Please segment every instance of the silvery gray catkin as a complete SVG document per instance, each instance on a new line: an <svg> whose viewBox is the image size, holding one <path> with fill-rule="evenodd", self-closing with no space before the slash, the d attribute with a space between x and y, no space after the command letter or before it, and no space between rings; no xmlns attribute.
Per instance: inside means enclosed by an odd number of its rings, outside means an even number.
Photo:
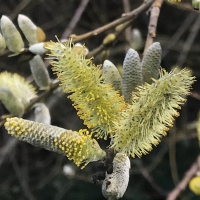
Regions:
<svg viewBox="0 0 200 200"><path fill-rule="evenodd" d="M122 86L122 80L121 75L120 75L118 70L113 63L108 60L105 60L103 64L103 73L102 75L105 83L108 83L112 85L115 90L120 92L121 94Z"/></svg>
<svg viewBox="0 0 200 200"><path fill-rule="evenodd" d="M135 91L135 88L143 83L142 73L142 69L139 55L138 54L135 50L131 49L129 49L125 57L123 64L123 68L122 81L123 79L122 91L123 97L124 95L125 102L129 103L131 98L132 92Z"/></svg>
<svg viewBox="0 0 200 200"><path fill-rule="evenodd" d="M130 161L127 155L123 153L117 153L113 161L113 173L109 174L106 174L106 176L103 182L102 187L102 192L103 196L109 200L115 200L121 198L124 194L127 188L129 180Z"/></svg>
<svg viewBox="0 0 200 200"><path fill-rule="evenodd" d="M142 67L143 81L148 83L151 84L152 82L151 78L158 79L159 77L159 70L161 62L162 50L159 42L154 42L153 44L149 46L149 47L144 55L142 62Z"/></svg>
<svg viewBox="0 0 200 200"><path fill-rule="evenodd" d="M31 69L31 71L33 75L34 79L36 83L42 91L43 90L48 90L50 87L51 80L50 79L49 74L44 63L42 59L39 55L35 55L33 59L29 61Z"/></svg>

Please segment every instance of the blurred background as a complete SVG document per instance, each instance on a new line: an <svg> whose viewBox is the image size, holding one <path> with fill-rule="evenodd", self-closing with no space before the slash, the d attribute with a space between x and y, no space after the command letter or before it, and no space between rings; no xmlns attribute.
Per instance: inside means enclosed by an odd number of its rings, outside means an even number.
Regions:
<svg viewBox="0 0 200 200"><path fill-rule="evenodd" d="M180 68L189 67L197 80L193 86L192 92L187 102L182 108L173 128L168 132L168 136L162 138L162 142L147 155L140 158L131 159L130 183L122 200L164 200L169 192L174 189L184 176L187 171L195 161L199 153L196 126L197 116L200 106L200 86L199 82L200 76L200 14L194 10L189 0L183 0L179 3L173 4L166 1L162 5L158 21L156 41L160 42L163 50L162 67L167 69L168 71L177 66ZM92 174L96 173L95 163L91 163L82 171L64 156L38 148L17 140L8 135L6 130L1 125L0 136L0 200L100 200L104 199L101 193L101 185L92 184ZM46 33L46 40L55 40L55 36L64 39L71 34L81 35L104 25L120 17L123 13L136 8L144 2L140 0L93 0L89 1L79 0L13 0L0 0L0 15L7 15L17 27L17 14L23 14L27 16ZM97 64L102 64L104 59L108 59L120 68L128 48L133 47L142 55L148 31L149 17L148 12L142 12L133 22L130 27L125 31L109 49L109 53L96 55L93 60ZM52 124L68 129L77 130L84 127L67 95L57 91L44 100L50 111ZM30 80L31 80L30 64L19 56L14 57L0 56L0 71L16 72ZM105 36L115 29L111 29L89 39L82 41L87 47L91 51L100 45ZM196 200L200 199L187 188L177 198L183 200ZM74 25L70 23L76 12L82 12L81 16ZM9 113L0 102L0 112L1 116ZM109 145L109 141L103 141L99 142L104 149ZM23 118L31 118L34 110L30 110ZM51 78L56 78L49 66L48 68Z"/></svg>

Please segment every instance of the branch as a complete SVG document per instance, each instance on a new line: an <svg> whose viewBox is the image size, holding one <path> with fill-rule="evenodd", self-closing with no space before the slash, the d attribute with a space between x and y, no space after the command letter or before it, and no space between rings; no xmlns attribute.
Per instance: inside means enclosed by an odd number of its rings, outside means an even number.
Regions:
<svg viewBox="0 0 200 200"><path fill-rule="evenodd" d="M68 38L74 28L80 19L83 13L89 2L89 0L82 0L73 17L68 26L64 32L61 37L61 39Z"/></svg>
<svg viewBox="0 0 200 200"><path fill-rule="evenodd" d="M197 170L197 162L195 161L191 167L186 173L182 180L181 181L168 195L167 200L176 200L178 196L179 196L181 192L185 190L188 184L192 177L196 174Z"/></svg>
<svg viewBox="0 0 200 200"><path fill-rule="evenodd" d="M98 35L98 34L103 32L107 30L117 26L118 25L128 21L134 18L142 12L152 5L155 0L146 0L141 6L134 10L128 13L122 15L122 17L113 21L113 22L107 24L101 27L87 33L82 35L76 36L75 37L73 41L76 42L78 42L82 40L90 38L90 37Z"/></svg>
<svg viewBox="0 0 200 200"><path fill-rule="evenodd" d="M155 37L156 37L156 33L158 18L160 13L160 9L164 0L156 0L153 4L151 8L151 12L149 24L148 31L148 33L145 46L144 53L145 53L148 48L153 42Z"/></svg>

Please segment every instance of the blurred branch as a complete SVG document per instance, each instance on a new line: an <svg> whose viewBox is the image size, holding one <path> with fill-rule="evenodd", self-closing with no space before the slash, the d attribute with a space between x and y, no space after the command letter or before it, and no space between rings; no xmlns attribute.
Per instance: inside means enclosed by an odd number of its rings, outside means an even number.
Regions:
<svg viewBox="0 0 200 200"><path fill-rule="evenodd" d="M90 38L90 37L98 35L98 34L103 32L107 30L117 26L117 25L122 24L127 21L132 20L142 12L149 8L149 6L151 6L155 0L146 0L141 6L134 10L128 13L123 14L122 17L116 20L101 27L87 33L77 36L74 37L73 40L74 43L82 41L82 40ZM4 56L9 55L14 53L8 50L1 53L0 52L0 56ZM22 54L29 52L28 48L23 51L19 53Z"/></svg>
<svg viewBox="0 0 200 200"><path fill-rule="evenodd" d="M88 58L93 57L94 57L104 50L107 49L112 46L115 41L116 43L116 41L118 38L124 31L127 27L131 25L132 21L132 20L129 21L123 24L119 31L117 31L114 33L116 37L114 38L116 39L108 44L104 45L102 41L102 44L101 45L90 52L89 53L87 56Z"/></svg>
<svg viewBox="0 0 200 200"><path fill-rule="evenodd" d="M169 158L171 173L174 184L177 184L179 181L178 173L177 169L176 156L176 140L177 142L176 135L176 130L175 125L174 127L170 129L169 134Z"/></svg>
<svg viewBox="0 0 200 200"><path fill-rule="evenodd" d="M150 19L148 29L148 33L145 46L144 50L144 54L148 48L153 42L155 37L156 37L156 33L158 18L160 14L160 9L164 0L156 0L153 4L151 8L150 15Z"/></svg>
<svg viewBox="0 0 200 200"><path fill-rule="evenodd" d="M125 31L125 39L127 43L127 44L126 47L127 45L126 49L128 49L131 43L132 36L131 33L131 27L127 27ZM130 1L128 0L123 0L124 13L125 12L126 13L130 12Z"/></svg>
<svg viewBox="0 0 200 200"><path fill-rule="evenodd" d="M80 19L89 2L89 0L82 0L78 8L77 8L75 13L70 22L68 26L64 32L61 37L61 39L65 39L68 38L71 33L76 25Z"/></svg>
<svg viewBox="0 0 200 200"><path fill-rule="evenodd" d="M163 52L162 54L162 58L164 58L177 42L180 38L191 25L191 24L197 16L195 12L194 14L193 12L189 14L185 20L180 26L171 38L169 38L168 43L167 41L166 47Z"/></svg>
<svg viewBox="0 0 200 200"><path fill-rule="evenodd" d="M134 163L137 165L138 169L146 180L150 183L150 184L157 192L163 196L166 196L167 194L167 192L160 187L160 186L156 184L153 178L146 169L143 165L141 160L136 160Z"/></svg>
<svg viewBox="0 0 200 200"><path fill-rule="evenodd" d="M12 21L26 6L32 1L30 0L25 0L21 1L16 7L15 10L13 10L10 16L9 16Z"/></svg>
<svg viewBox="0 0 200 200"><path fill-rule="evenodd" d="M189 170L186 172L184 177L183 178L175 188L168 194L167 199L168 200L176 200L178 196L179 196L181 192L185 190L188 184L192 177L196 174L197 170L197 162L195 161Z"/></svg>
<svg viewBox="0 0 200 200"><path fill-rule="evenodd" d="M13 157L12 164L15 171L17 177L19 181L19 185L20 184L24 194L28 200L36 200L36 199L31 192L29 186L28 182L25 177L24 174L24 170L21 170L15 158L16 157Z"/></svg>
<svg viewBox="0 0 200 200"><path fill-rule="evenodd" d="M199 14L195 21L190 31L190 33L187 38L184 44L182 52L181 52L177 62L177 65L180 67L184 64L190 49L199 31L200 27L200 16Z"/></svg>
<svg viewBox="0 0 200 200"><path fill-rule="evenodd" d="M155 0L146 0L141 6L134 10L128 13L122 15L122 17L113 21L113 22L107 24L101 27L87 33L82 35L76 36L73 41L76 42L78 42L82 40L90 38L90 37L98 35L98 34L103 32L107 30L117 26L118 25L128 21L134 18L140 14L142 12L147 9L148 9L148 7L152 5Z"/></svg>
<svg viewBox="0 0 200 200"><path fill-rule="evenodd" d="M6 142L3 147L0 148L0 167L1 167L7 155L11 153L15 146L17 145L18 141L18 140L12 137L10 137Z"/></svg>

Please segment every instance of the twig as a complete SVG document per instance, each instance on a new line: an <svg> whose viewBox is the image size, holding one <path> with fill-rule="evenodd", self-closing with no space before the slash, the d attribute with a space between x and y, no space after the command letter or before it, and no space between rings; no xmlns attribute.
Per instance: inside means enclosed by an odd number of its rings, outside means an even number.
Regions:
<svg viewBox="0 0 200 200"><path fill-rule="evenodd" d="M73 17L68 26L64 32L61 37L61 39L65 39L68 38L71 33L76 25L80 19L86 7L89 2L89 0L82 0Z"/></svg>
<svg viewBox="0 0 200 200"><path fill-rule="evenodd" d="M167 199L168 200L176 200L178 196L179 196L181 192L185 190L188 184L192 177L196 174L197 170L197 162L195 161L189 170L188 170L183 178L175 188L168 194Z"/></svg>
<svg viewBox="0 0 200 200"><path fill-rule="evenodd" d="M160 187L160 186L156 184L152 177L149 173L145 168L143 165L141 160L137 160L135 163L137 166L139 170L143 176L150 184L155 190L161 194L161 195L166 196L167 192Z"/></svg>
<svg viewBox="0 0 200 200"><path fill-rule="evenodd" d="M116 33L114 33L116 37L115 40L108 44L104 45L102 41L102 44L101 45L90 52L89 53L87 56L89 58L94 57L104 50L109 48L111 45L112 47L112 45L124 31L127 27L131 25L132 21L132 20L129 21L123 24L120 30L115 32Z"/></svg>
<svg viewBox="0 0 200 200"><path fill-rule="evenodd" d="M156 0L153 4L151 8L150 14L150 18L148 30L148 33L145 46L144 50L144 54L148 48L153 42L155 37L156 37L156 33L158 18L160 13L160 9L164 0Z"/></svg>
<svg viewBox="0 0 200 200"><path fill-rule="evenodd" d="M11 15L10 16L9 15L10 19L14 19L27 5L32 1L30 0L24 0L22 1L16 6L15 10L13 10Z"/></svg>
<svg viewBox="0 0 200 200"><path fill-rule="evenodd" d="M122 16L121 18L114 20L114 21L103 26L94 30L82 35L77 36L74 38L74 42L77 42L86 39L90 38L90 37L98 35L98 34L103 32L107 30L117 26L118 25L128 21L134 18L142 12L151 6L155 0L146 0L141 6L134 10L130 12L123 15Z"/></svg>
<svg viewBox="0 0 200 200"><path fill-rule="evenodd" d="M85 34L77 36L74 39L73 37L73 42L79 42L85 39L87 39L91 37L99 34L118 25L133 19L138 15L145 10L150 6L152 5L155 0L146 0L141 6L134 10L128 13L122 15L122 17L108 24L94 30ZM1 53L0 52L0 56L6 56L14 53L8 50L7 50ZM22 54L29 52L29 50L27 49L23 49L25 50L19 53Z"/></svg>
<svg viewBox="0 0 200 200"><path fill-rule="evenodd" d="M190 33L187 38L184 44L183 49L178 59L177 64L180 68L183 65L186 59L190 49L199 31L200 27L200 15L197 16L199 17L197 17L191 30Z"/></svg>
<svg viewBox="0 0 200 200"><path fill-rule="evenodd" d="M132 36L131 35L131 27L127 27L129 28L126 28L125 33L125 39L127 43L126 48L127 49L128 49L131 43ZM126 13L130 12L130 1L128 0L123 0L124 13L125 12Z"/></svg>

